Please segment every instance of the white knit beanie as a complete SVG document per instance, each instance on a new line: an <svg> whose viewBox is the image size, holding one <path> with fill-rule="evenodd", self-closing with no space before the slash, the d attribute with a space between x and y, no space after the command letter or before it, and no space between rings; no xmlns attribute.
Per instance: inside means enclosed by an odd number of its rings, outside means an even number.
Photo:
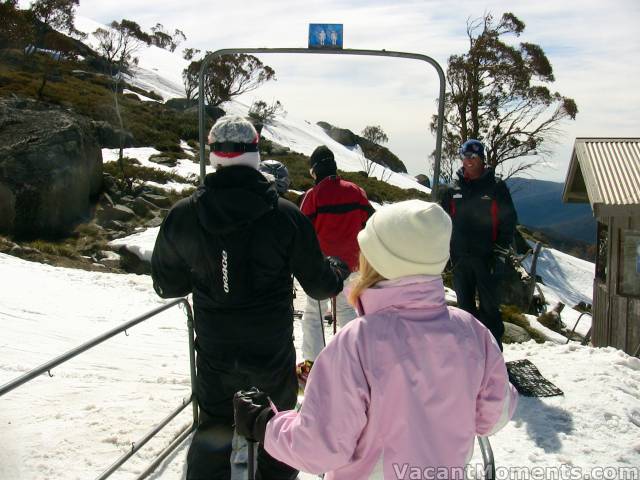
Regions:
<svg viewBox="0 0 640 480"><path fill-rule="evenodd" d="M423 274L436 276L441 274L449 258L450 240L452 228L451 219L438 204L417 200L409 200L384 206L376 211L358 235L358 242L362 253L374 269L388 280L406 276Z"/></svg>
<svg viewBox="0 0 640 480"><path fill-rule="evenodd" d="M253 125L245 119L239 116L226 115L218 119L210 131L208 139L211 148L210 159L211 165L216 168L237 165L244 165L257 169L260 162L260 157L258 149L258 143L259 137Z"/></svg>

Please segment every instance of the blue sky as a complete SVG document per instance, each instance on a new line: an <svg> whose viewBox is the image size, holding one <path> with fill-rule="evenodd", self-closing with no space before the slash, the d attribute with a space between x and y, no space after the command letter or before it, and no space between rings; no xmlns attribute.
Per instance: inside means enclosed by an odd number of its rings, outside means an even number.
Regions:
<svg viewBox="0 0 640 480"><path fill-rule="evenodd" d="M563 123L553 157L553 165L544 165L529 174L538 178L564 181L575 137L585 136L640 136L640 63L637 58L640 51L640 2L633 0L597 1L593 0L489 1L371 1L259 1L249 0L233 2L190 0L154 2L139 0L108 2L101 0L81 0L77 14L105 23L125 17L148 29L159 21L169 30L180 28L188 37L183 46L209 50L239 47L306 47L309 23L344 23L344 48L396 50L429 55L438 61L445 70L448 56L467 50L466 19L480 16L487 10L498 16L508 10L526 23L525 33L517 41L537 43L544 49L553 66L556 81L550 88L576 100L579 110L576 121ZM359 133L366 125L380 124L390 137L388 147L404 161L412 174L426 172L428 157L436 142L428 130L429 117L436 111L437 77L432 67L425 63L412 60L364 57L265 55L261 59L276 70L277 80L248 95L246 101L279 99L290 114L315 122L323 120Z"/></svg>

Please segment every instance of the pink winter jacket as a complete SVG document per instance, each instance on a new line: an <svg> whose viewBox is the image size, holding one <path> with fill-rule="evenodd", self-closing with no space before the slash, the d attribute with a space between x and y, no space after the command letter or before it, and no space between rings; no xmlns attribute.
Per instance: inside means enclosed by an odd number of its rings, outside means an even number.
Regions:
<svg viewBox="0 0 640 480"><path fill-rule="evenodd" d="M264 445L270 455L298 469L311 473L327 472L325 480L392 479L413 478L417 469L461 469L471 457L475 435L486 436L498 431L511 417L517 402L517 393L509 382L502 354L488 329L467 312L445 305L443 284L439 277L413 276L379 283L361 294L360 318L351 322L337 334L317 358L307 382L304 403L300 411L282 411L268 421Z"/></svg>

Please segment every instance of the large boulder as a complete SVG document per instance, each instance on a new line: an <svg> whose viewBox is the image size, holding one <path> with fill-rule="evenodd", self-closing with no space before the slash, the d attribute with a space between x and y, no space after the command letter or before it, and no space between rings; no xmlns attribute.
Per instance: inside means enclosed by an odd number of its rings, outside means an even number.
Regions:
<svg viewBox="0 0 640 480"><path fill-rule="evenodd" d="M61 108L49 106L34 101L15 98L0 98L0 232L26 237L40 236L44 237L59 236L67 233L78 223L89 218L91 201L99 194L102 183L102 156L95 132L90 121Z"/></svg>
<svg viewBox="0 0 640 480"><path fill-rule="evenodd" d="M328 136L337 142L345 146L350 147L357 145L357 140L356 136L353 132L349 130L336 127L326 122L321 121L316 123L325 131Z"/></svg>
<svg viewBox="0 0 640 480"><path fill-rule="evenodd" d="M131 148L134 144L134 138L131 132L117 128L105 121L94 121L92 125L96 133L100 146L104 148L112 148L110 149L120 148L121 144L123 148Z"/></svg>
<svg viewBox="0 0 640 480"><path fill-rule="evenodd" d="M321 127L327 135L337 142L347 147L353 147L359 145L366 158L395 172L403 173L407 172L406 166L398 157L385 147L381 146L353 133L352 131L336 127L324 121L321 121L316 124Z"/></svg>

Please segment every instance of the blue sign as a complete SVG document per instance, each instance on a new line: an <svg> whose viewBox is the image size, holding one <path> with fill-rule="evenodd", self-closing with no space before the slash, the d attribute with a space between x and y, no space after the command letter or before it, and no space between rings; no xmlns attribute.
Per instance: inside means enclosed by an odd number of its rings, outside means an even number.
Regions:
<svg viewBox="0 0 640 480"><path fill-rule="evenodd" d="M308 44L309 48L343 49L343 24L309 24L309 39Z"/></svg>

